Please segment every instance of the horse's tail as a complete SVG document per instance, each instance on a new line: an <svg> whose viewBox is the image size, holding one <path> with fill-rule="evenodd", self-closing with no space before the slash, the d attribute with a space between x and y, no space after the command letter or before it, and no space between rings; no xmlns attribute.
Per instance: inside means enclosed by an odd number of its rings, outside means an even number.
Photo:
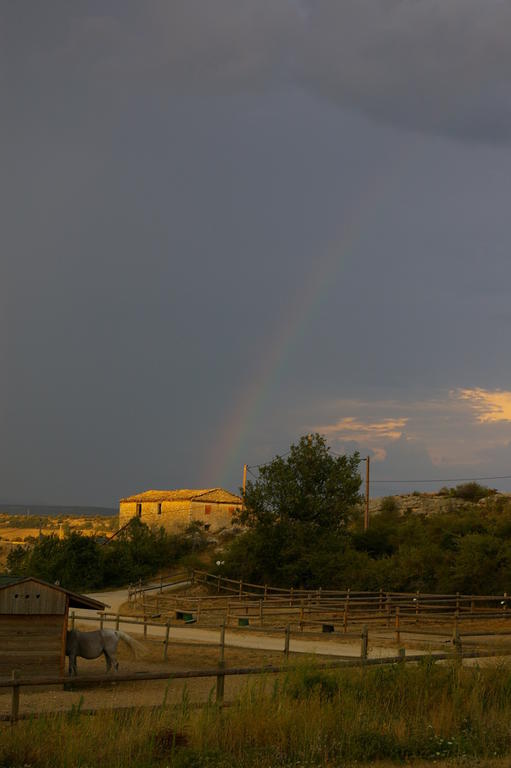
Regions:
<svg viewBox="0 0 511 768"><path fill-rule="evenodd" d="M139 642L126 633L120 630L116 630L116 634L118 638L126 643L137 658L146 654L146 650L142 643Z"/></svg>

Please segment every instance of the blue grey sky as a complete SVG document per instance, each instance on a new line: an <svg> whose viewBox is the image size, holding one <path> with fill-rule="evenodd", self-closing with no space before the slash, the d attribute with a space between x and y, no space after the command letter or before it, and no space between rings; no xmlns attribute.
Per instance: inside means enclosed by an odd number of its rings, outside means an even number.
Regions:
<svg viewBox="0 0 511 768"><path fill-rule="evenodd" d="M510 285L511 93L509 89L511 5L500 0L189 0L44 2L0 0L1 175L0 344L0 502L114 505L120 497L149 488L240 486L242 465L264 462L312 429L326 434L333 449L371 454L374 479L419 479L511 475ZM408 485L378 485L375 494L408 489ZM511 489L504 480L488 484Z"/></svg>

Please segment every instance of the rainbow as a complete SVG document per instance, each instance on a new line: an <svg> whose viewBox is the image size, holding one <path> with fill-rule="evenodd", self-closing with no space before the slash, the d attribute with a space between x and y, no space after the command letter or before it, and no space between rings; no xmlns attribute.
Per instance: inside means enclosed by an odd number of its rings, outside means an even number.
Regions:
<svg viewBox="0 0 511 768"><path fill-rule="evenodd" d="M396 173L395 157L388 156L389 169L387 174L381 168L377 180L372 179L369 202L367 192L357 195L344 217L347 221L341 234L328 246L322 259L315 262L303 287L289 304L282 323L273 335L256 372L227 415L222 432L206 462L201 479L216 485L228 484L230 478L238 471L241 485L242 465L248 457L241 457L241 448L243 443L262 413L269 396L278 381L292 350L309 319L328 293L345 263L347 254L351 252L355 243L359 240L364 228L367 210L385 197L390 178Z"/></svg>

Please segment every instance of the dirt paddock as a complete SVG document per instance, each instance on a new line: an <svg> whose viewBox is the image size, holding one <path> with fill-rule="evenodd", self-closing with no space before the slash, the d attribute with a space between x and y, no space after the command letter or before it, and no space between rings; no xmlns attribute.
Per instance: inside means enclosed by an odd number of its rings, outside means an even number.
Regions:
<svg viewBox="0 0 511 768"><path fill-rule="evenodd" d="M116 682L113 675L111 683L98 686L80 685L80 675L104 675L106 670L105 660L102 656L95 660L78 659L78 675L73 686L73 690L65 691L61 688L20 688L20 715L69 710L73 708L96 709L141 706L159 706L165 701L170 704L180 703L184 696L191 704L207 702L209 697L214 695L216 681L214 677L171 681L165 680L141 682ZM118 648L119 671L125 673L166 672L214 668L218 666L219 648L203 647L199 644L179 645L169 644L167 661L162 660L162 642L143 641L142 637L129 633L143 644L146 652L143 657L136 660L124 643L120 642ZM282 653L229 647L225 649L226 667L280 665L284 661ZM233 676L225 678L225 701L233 700L246 686L248 681L255 681L254 676ZM11 689L0 689L0 716L9 715L11 707Z"/></svg>

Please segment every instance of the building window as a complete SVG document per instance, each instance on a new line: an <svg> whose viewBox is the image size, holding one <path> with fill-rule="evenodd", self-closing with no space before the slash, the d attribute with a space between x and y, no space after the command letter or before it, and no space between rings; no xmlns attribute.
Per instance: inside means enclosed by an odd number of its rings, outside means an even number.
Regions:
<svg viewBox="0 0 511 768"><path fill-rule="evenodd" d="M159 503L158 504L157 514L160 515L162 514L162 505L163 504Z"/></svg>
<svg viewBox="0 0 511 768"><path fill-rule="evenodd" d="M205 505L204 511L206 515L212 514L211 513L211 505Z"/></svg>
<svg viewBox="0 0 511 768"><path fill-rule="evenodd" d="M136 508L136 513L139 518L141 518L142 514L142 505L141 503L137 503Z"/></svg>

